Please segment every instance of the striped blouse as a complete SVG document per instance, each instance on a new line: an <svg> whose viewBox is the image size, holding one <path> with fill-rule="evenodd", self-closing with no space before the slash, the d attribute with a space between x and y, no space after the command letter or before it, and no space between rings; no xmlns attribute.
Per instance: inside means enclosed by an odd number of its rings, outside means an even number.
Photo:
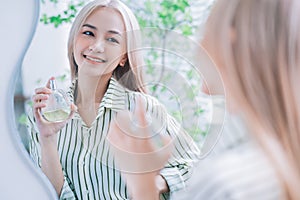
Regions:
<svg viewBox="0 0 300 200"><path fill-rule="evenodd" d="M73 117L58 134L57 146L64 175L64 183L60 199L90 199L94 200L117 199L129 199L128 191L119 171L116 169L114 160L109 150L108 142L106 141L109 125L114 116L121 110L133 110L138 97L142 97L146 103L146 111L161 121L163 125L160 134L167 134L174 138L175 144L174 152L164 168L159 172L165 179L169 187L171 193L184 188L186 182L190 177L193 166L198 159L200 153L199 150L192 140L181 128L174 118L169 115L164 107L154 98L145 94L131 91L124 88L112 77L108 88L100 104L97 117L90 127L86 126L80 115L77 112ZM30 155L38 167L41 167L40 162L40 154L39 135L32 114L28 114L30 122L28 126L30 135ZM161 194L161 199L169 199L169 193Z"/></svg>

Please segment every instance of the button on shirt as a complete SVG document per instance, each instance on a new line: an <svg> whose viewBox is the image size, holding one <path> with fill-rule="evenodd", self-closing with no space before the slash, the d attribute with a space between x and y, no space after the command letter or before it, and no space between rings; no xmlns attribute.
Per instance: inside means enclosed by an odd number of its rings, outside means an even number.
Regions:
<svg viewBox="0 0 300 200"><path fill-rule="evenodd" d="M78 112L73 117L58 134L57 146L64 175L64 183L60 197L60 199L90 199L94 200L117 199L129 199L128 191L119 171L116 169L113 157L109 150L108 143L106 139L110 122L117 113L122 110L126 110L133 111L137 98L143 98L146 103L146 111L157 117L163 124L160 134L167 134L174 138L175 149L171 157L168 161L165 167L159 172L165 179L169 187L171 193L183 189L186 182L190 177L193 165L198 159L200 152L193 140L182 129L175 119L169 115L164 107L154 98L146 94L135 92L128 90L122 86L113 78L111 78L108 88L100 104L97 117L90 127L86 126ZM30 154L35 163L40 167L40 154L39 135L31 113L28 118L30 122L28 126L31 140L30 143ZM170 194L162 194L160 199L167 199Z"/></svg>

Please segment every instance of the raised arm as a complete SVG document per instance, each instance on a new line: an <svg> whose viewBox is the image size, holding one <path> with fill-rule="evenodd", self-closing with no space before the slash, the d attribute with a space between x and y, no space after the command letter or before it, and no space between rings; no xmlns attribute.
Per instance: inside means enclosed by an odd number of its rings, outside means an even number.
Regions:
<svg viewBox="0 0 300 200"><path fill-rule="evenodd" d="M46 106L45 102L48 98L49 94L51 94L51 90L49 88L49 80L47 86L42 88L35 89L35 94L32 98L33 102L33 113L29 113L29 119L28 130L30 134L30 154L33 159L37 165L41 168L44 173L48 178L54 187L58 195L61 196L62 188L67 188L64 184L66 179L64 175L60 161L57 148L57 134L65 125L67 121L55 123L50 123L43 119L40 113L41 108ZM76 107L72 104L71 109L73 113ZM68 118L70 119L72 115Z"/></svg>
<svg viewBox="0 0 300 200"><path fill-rule="evenodd" d="M185 183L189 178L191 170L199 155L199 150L188 135L183 131L175 120L166 114L165 110L160 104L154 106L149 104L143 105L143 101L138 99L135 112L133 114L129 112L120 112L112 123L109 131L108 138L112 145L116 157L117 165L121 168L123 177L125 178L130 192L135 199L159 199L159 194L164 193L169 191L173 192L185 188ZM164 122L162 126L158 126L159 134L150 127L149 121L146 111L152 110L156 119L152 118L150 122L160 124L161 120ZM139 125L134 126L135 122Z"/></svg>

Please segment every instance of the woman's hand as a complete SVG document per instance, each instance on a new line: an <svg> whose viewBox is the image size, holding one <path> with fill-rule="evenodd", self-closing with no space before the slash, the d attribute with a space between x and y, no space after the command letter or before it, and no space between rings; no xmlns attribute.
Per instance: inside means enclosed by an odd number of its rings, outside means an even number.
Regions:
<svg viewBox="0 0 300 200"><path fill-rule="evenodd" d="M52 92L50 88L50 80L51 80L55 79L53 77L49 79L47 84L46 87L43 87L35 89L35 94L32 98L33 102L33 113L36 120L36 124L39 130L40 136L43 138L49 138L52 136L56 135L56 134L60 129L64 127L67 121L71 118L72 118L73 114L76 109L76 107L73 103L70 105L71 113L68 118L65 121L61 122L49 122L45 120L42 116L40 112L42 108L46 107L46 102Z"/></svg>
<svg viewBox="0 0 300 200"><path fill-rule="evenodd" d="M63 128L67 122L73 115L75 110L76 110L76 106L73 104L70 105L71 112L69 116L65 121L61 122L49 122L45 120L41 114L41 109L46 107L46 102L52 92L50 88L50 80L55 79L53 77L48 80L46 87L38 88L35 90L35 94L32 98L33 102L33 113L36 120L36 124L39 131L39 142L41 146L41 166L42 170L48 178L54 187L59 197L62 190L64 179L62 168L57 148L57 134L61 128Z"/></svg>
<svg viewBox="0 0 300 200"><path fill-rule="evenodd" d="M141 100L138 100L135 112L133 114L125 111L119 112L111 124L107 138L111 145L111 149L115 157L117 167L121 170L123 176L126 182L133 199L159 199L159 190L156 183L159 171L163 168L165 164L170 157L173 145L170 138L162 135L153 135L151 125L149 122L154 120L146 119L146 112Z"/></svg>

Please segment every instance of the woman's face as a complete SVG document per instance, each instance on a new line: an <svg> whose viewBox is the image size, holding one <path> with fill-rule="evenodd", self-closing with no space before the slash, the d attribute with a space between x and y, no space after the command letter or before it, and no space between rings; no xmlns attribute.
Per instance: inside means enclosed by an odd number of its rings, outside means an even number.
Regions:
<svg viewBox="0 0 300 200"><path fill-rule="evenodd" d="M121 14L115 10L111 8L104 7L100 7L93 11L83 24L78 33L75 37L74 52L74 57L76 62L78 66L78 74L85 74L91 76L101 76L107 74L111 74L118 65L120 63L125 63L127 58L126 53L126 45L125 26Z"/></svg>
<svg viewBox="0 0 300 200"><path fill-rule="evenodd" d="M229 86L233 84L232 81L232 77L228 73L226 68L226 64L223 60L223 55L220 55L220 52L216 49L220 47L215 47L216 43L211 41L215 38L211 38L211 35L204 35L204 38L201 43L202 47L206 50L212 60L213 60L215 69L214 68L208 68L204 69L206 70L204 74L208 75L208 77L204 77L208 85L210 90L204 85L202 89L203 92L212 95L225 95L224 91L226 91L226 96L225 96L228 110L233 113L237 112L239 109L239 104L234 98L235 95L232 95L237 91L235 91ZM235 32L234 30L230 30L228 34L228 39L231 43L231 45L236 41L236 37ZM216 77L221 75L222 81L221 81ZM233 48L231 47L227 50L229 51ZM215 68L216 70L217 69L219 74L217 74ZM219 44L217 45L221 45L223 44Z"/></svg>
<svg viewBox="0 0 300 200"><path fill-rule="evenodd" d="M205 35L205 36L201 42L201 47L207 52L207 56L209 56L211 61L212 62L208 62L204 64L206 65L201 66L201 72L203 75L202 92L209 95L224 95L224 86L222 80L220 76L220 70L219 66L222 66L222 63L220 61L220 56L215 52L213 47L210 43L207 37L207 35Z"/></svg>

